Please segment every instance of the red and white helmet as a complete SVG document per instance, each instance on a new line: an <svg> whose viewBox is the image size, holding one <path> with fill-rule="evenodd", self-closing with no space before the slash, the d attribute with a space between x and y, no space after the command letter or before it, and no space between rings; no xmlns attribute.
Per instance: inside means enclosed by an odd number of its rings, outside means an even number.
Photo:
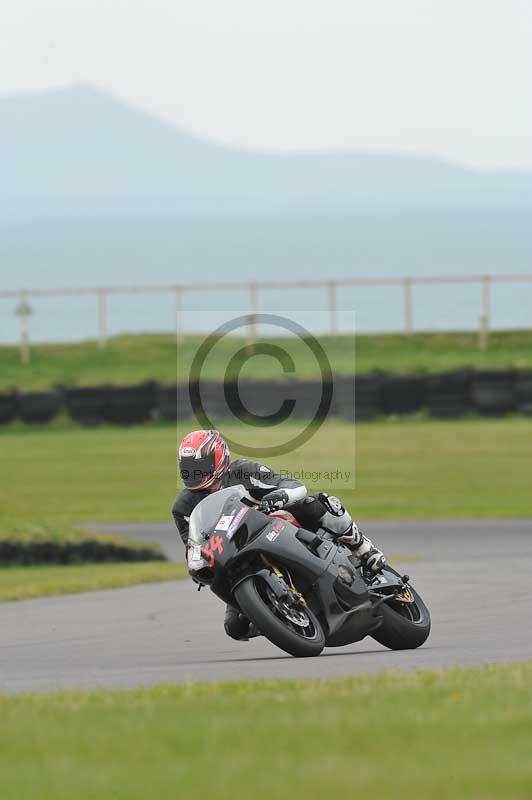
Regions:
<svg viewBox="0 0 532 800"><path fill-rule="evenodd" d="M185 487L193 491L198 491L207 489L220 481L228 470L231 458L229 449L224 439L217 430L197 430L186 435L180 444L178 453L180 473Z"/></svg>

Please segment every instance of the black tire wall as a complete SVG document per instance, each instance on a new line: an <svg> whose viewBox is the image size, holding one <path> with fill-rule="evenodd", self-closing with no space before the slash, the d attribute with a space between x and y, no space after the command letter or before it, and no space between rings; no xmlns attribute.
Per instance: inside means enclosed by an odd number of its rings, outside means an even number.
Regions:
<svg viewBox="0 0 532 800"><path fill-rule="evenodd" d="M430 415L435 418L460 418L473 409L471 394L471 387L472 375L471 371L461 370L428 377L427 382L426 404Z"/></svg>
<svg viewBox="0 0 532 800"><path fill-rule="evenodd" d="M0 424L6 424L12 421L16 418L18 410L18 395L14 392L0 393Z"/></svg>
<svg viewBox="0 0 532 800"><path fill-rule="evenodd" d="M383 413L389 415L414 413L420 410L424 404L426 389L426 380L424 377L412 375L413 376L389 376L383 379L380 395L380 408Z"/></svg>
<svg viewBox="0 0 532 800"><path fill-rule="evenodd" d="M516 376L514 371L509 370L505 371L482 371L474 373L472 378L471 391L473 409L478 413L485 416L501 416L516 409L517 405L516 386Z"/></svg>
<svg viewBox="0 0 532 800"><path fill-rule="evenodd" d="M96 387L76 388L65 389L63 396L65 405L68 413L72 420L84 426L90 426L103 423L105 418L105 409L108 393L108 388L104 386L94 386Z"/></svg>
<svg viewBox="0 0 532 800"><path fill-rule="evenodd" d="M19 403L18 416L23 422L35 424L46 424L52 421L60 410L61 404L61 398L58 392L31 392L29 393L23 393L19 395Z"/></svg>
<svg viewBox="0 0 532 800"><path fill-rule="evenodd" d="M110 387L107 391L106 401L103 410L103 417L106 422L122 425L130 425L142 423L151 419L155 408L156 394L156 385L152 381L139 385L116 387Z"/></svg>
<svg viewBox="0 0 532 800"><path fill-rule="evenodd" d="M343 376L336 376L334 382L334 400L333 413L342 419L350 421L358 421L372 419L381 413L380 399L383 379L379 374L367 374L369 375Z"/></svg>
<svg viewBox="0 0 532 800"><path fill-rule="evenodd" d="M532 416L532 370L520 372L516 377L515 388L517 409L520 414Z"/></svg>
<svg viewBox="0 0 532 800"><path fill-rule="evenodd" d="M471 412L490 417L514 412L532 416L532 370L457 370L451 372L428 375L384 375L376 373L352 376L334 376L329 416L352 422L368 420L380 415L397 415L412 414L425 408L433 418L459 418ZM155 417L170 421L190 420L193 426L200 427L201 423L194 417L188 385L158 385L154 381L138 385L65 388L58 392L50 391L19 393L13 390L0 392L0 425L19 419L28 423L46 424L52 421L63 406L73 421L85 426L107 423L123 425L141 424ZM216 425L216 420L235 419L228 404L226 394L241 402L240 418L253 422L252 417L271 417L274 423L285 416L280 413L284 399L295 401L292 416L297 419L311 419L318 408L323 388L319 381L256 381L226 385L215 382L202 382L200 395L204 410Z"/></svg>

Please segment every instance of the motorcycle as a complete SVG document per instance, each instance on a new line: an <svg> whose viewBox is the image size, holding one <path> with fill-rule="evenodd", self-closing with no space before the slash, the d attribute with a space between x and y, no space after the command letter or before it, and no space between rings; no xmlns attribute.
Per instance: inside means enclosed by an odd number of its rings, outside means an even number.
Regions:
<svg viewBox="0 0 532 800"><path fill-rule="evenodd" d="M252 503L243 486L232 486L209 495L196 506L190 517L187 555L189 574L199 587L208 586L222 600L239 608L261 634L282 650L296 657L318 656L325 647L339 647L359 641L369 635L384 646L394 650L416 648L426 642L431 626L430 613L408 578L387 565L376 575L367 574L362 564L346 546L335 542L333 536L324 531L315 533L300 527L288 512L261 513Z"/></svg>

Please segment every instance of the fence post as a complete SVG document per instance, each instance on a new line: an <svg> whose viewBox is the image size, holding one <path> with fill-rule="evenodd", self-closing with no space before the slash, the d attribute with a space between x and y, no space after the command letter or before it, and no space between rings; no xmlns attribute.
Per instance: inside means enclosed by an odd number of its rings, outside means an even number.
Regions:
<svg viewBox="0 0 532 800"><path fill-rule="evenodd" d="M405 333L408 335L412 333L413 327L412 293L412 278L405 278L403 282L404 310L404 321Z"/></svg>
<svg viewBox="0 0 532 800"><path fill-rule="evenodd" d="M98 320L98 348L101 350L105 350L107 343L107 301L105 289L98 289L97 292Z"/></svg>
<svg viewBox="0 0 532 800"><path fill-rule="evenodd" d="M29 323L29 317L33 311L27 299L26 293L23 291L20 295L20 300L16 307L15 314L19 317L20 333L20 350L21 362L26 365L30 363L30 346Z"/></svg>
<svg viewBox="0 0 532 800"><path fill-rule="evenodd" d="M331 336L335 335L337 331L337 306L336 285L336 281L330 280L328 284L329 325L329 331Z"/></svg>
<svg viewBox="0 0 532 800"><path fill-rule="evenodd" d="M491 275L487 275L483 277L482 286L482 312L480 316L478 342L478 346L480 350L485 351L488 346L488 341L490 329L491 303Z"/></svg>
<svg viewBox="0 0 532 800"><path fill-rule="evenodd" d="M256 340L256 318L258 306L258 297L257 282L250 282L248 287L249 291L249 304L248 327L248 352L253 353Z"/></svg>
<svg viewBox="0 0 532 800"><path fill-rule="evenodd" d="M181 345L184 341L183 328L183 323L182 300L183 292L181 287L176 287L175 292L175 311L176 333L176 342L177 346Z"/></svg>

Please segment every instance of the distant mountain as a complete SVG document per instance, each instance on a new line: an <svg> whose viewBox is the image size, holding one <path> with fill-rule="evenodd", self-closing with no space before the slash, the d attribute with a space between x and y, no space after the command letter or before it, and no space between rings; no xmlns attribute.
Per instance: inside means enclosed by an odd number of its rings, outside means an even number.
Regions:
<svg viewBox="0 0 532 800"><path fill-rule="evenodd" d="M491 202L518 203L532 198L532 174L475 172L434 158L388 154L314 153L297 155L243 151L201 140L124 103L111 95L86 85L52 91L0 97L0 166L3 215L46 216L58 213L118 214L137 213L203 213L209 209L235 211L322 208L327 212L347 213L355 206L387 207L430 204L465 205Z"/></svg>
<svg viewBox="0 0 532 800"><path fill-rule="evenodd" d="M257 280L278 280L281 290L260 293L260 308L292 312L295 306L311 326L325 325L327 304L320 292L284 292L285 278L350 277L530 272L532 263L532 173L475 171L435 158L408 155L340 152L292 154L265 153L228 147L194 137L101 91L85 86L0 98L0 289L47 287ZM427 329L467 327L478 324L480 293L478 285L458 285L443 291L440 286L415 289L415 324ZM356 317L357 330L391 330L401 325L402 303L400 291L396 287L342 291L337 300L344 330L351 330ZM36 339L65 339L94 335L95 310L92 298L35 300L31 328ZM109 299L110 330L170 330L174 323L173 298L141 295ZM245 292L212 296L187 295L187 330L207 330L231 313L245 310ZM493 322L498 325L530 325L532 293L513 283L493 289ZM16 340L19 327L12 302L0 303L0 341Z"/></svg>

